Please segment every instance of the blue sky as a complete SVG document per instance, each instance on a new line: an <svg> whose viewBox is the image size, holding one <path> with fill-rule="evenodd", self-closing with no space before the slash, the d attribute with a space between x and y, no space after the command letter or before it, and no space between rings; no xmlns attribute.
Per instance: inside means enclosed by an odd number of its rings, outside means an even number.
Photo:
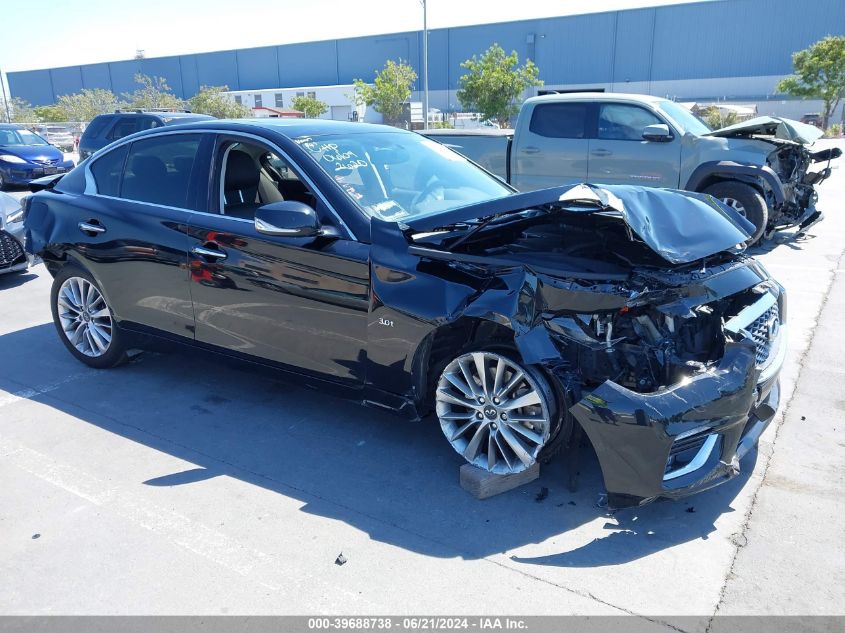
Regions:
<svg viewBox="0 0 845 633"><path fill-rule="evenodd" d="M383 33L422 28L421 0L183 0L40 0L36 3L13 0L0 0L0 68L5 72L133 58L136 48L144 49L149 57ZM501 2L494 0L428 0L429 27L433 28L571 14L680 3L685 0L531 0Z"/></svg>

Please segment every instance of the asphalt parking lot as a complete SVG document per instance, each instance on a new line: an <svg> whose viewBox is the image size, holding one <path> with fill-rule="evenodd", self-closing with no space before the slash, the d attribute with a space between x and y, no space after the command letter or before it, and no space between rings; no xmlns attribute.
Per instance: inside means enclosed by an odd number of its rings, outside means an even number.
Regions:
<svg viewBox="0 0 845 633"><path fill-rule="evenodd" d="M117 370L97 371L77 363L62 346L51 323L48 299L51 279L42 266L0 280L0 572L0 614L480 614L637 614L660 623L679 614L838 614L845 610L845 507L840 490L845 482L845 363L845 284L843 280L845 167L820 186L820 205L827 217L805 238L759 249L759 258L789 292L789 356L782 375L784 399L780 415L742 465L743 473L726 485L678 503L659 503L610 515L596 504L603 483L594 456L584 456L578 492L567 491L566 466L560 459L545 468L538 482L480 502L458 487L459 458L446 443L436 422L416 424L196 354L144 354ZM347 564L334 564L341 551ZM536 500L544 486L549 496Z"/></svg>

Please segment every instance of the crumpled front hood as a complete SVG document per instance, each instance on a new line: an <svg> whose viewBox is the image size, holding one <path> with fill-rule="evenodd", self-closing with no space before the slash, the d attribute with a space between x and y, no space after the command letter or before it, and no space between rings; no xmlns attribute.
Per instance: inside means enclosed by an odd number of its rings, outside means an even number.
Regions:
<svg viewBox="0 0 845 633"><path fill-rule="evenodd" d="M708 133L707 136L724 137L728 138L755 135L770 136L782 140L809 145L822 136L823 132L814 126L797 121L778 117L763 116L751 119Z"/></svg>
<svg viewBox="0 0 845 633"><path fill-rule="evenodd" d="M517 194L482 203L466 206L445 213L428 216L405 223L415 232L424 232L510 211L516 211L547 205L555 205L560 213L618 213L630 229L652 250L668 261L675 264L690 263L732 248L748 240L753 232L754 226L735 211L709 195L677 190L661 189L624 185L581 185L559 187Z"/></svg>

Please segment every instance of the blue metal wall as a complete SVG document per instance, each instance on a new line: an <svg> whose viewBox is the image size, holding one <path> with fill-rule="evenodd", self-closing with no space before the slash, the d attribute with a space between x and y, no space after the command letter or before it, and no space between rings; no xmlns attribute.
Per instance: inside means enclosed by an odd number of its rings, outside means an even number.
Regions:
<svg viewBox="0 0 845 633"><path fill-rule="evenodd" d="M460 63L495 43L536 61L546 84L576 84L781 75L790 73L792 53L829 34L845 34L845 3L841 0L719 0L710 2L434 30L429 35L429 85L431 90L454 90L461 75ZM225 85L233 90L347 84L358 78L369 81L388 59L404 59L421 72L422 32L409 32L326 41L8 73L11 93L36 105L53 103L59 96L88 88L107 88L118 94L135 90L134 73L165 77L175 93L185 99L196 93L201 85Z"/></svg>

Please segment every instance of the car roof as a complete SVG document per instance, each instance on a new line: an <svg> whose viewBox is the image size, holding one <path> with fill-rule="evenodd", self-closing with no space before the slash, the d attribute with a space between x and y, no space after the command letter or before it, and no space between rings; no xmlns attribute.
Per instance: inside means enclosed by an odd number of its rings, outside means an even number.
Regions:
<svg viewBox="0 0 845 633"><path fill-rule="evenodd" d="M573 92L569 93L555 93L529 98L525 103L544 102L577 101L589 100L620 101L631 101L643 103L653 103L666 100L664 98L650 95L630 93L598 92Z"/></svg>
<svg viewBox="0 0 845 633"><path fill-rule="evenodd" d="M243 131L261 129L274 132L291 139L306 136L317 136L351 134L378 133L392 132L410 134L410 132L386 125L319 119L295 119L268 118L264 119L212 119L204 121L196 121L180 125L180 129L189 129L195 127L224 130L238 130Z"/></svg>

